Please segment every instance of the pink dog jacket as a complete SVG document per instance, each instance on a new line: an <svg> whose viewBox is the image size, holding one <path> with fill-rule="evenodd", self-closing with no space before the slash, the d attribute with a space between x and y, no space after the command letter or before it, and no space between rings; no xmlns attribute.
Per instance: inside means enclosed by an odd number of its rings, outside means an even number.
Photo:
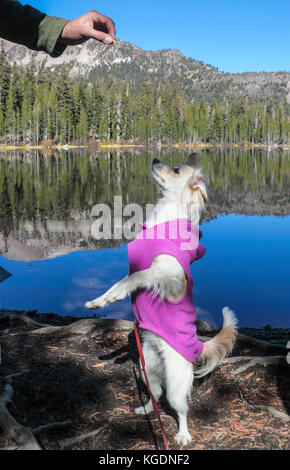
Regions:
<svg viewBox="0 0 290 470"><path fill-rule="evenodd" d="M159 297L143 289L139 289L133 293L131 299L134 313L140 328L150 330L161 337L188 361L193 362L199 357L203 349L203 343L198 340L195 323L196 317L192 291L194 282L190 272L190 264L205 255L205 248L198 242L203 233L188 220L180 219L156 225L150 229L143 225L143 229L128 246L129 268L129 274L150 268L155 257L160 254L167 254L176 258L184 270L187 278L187 289L183 298L178 301L172 301L165 299L161 302Z"/></svg>

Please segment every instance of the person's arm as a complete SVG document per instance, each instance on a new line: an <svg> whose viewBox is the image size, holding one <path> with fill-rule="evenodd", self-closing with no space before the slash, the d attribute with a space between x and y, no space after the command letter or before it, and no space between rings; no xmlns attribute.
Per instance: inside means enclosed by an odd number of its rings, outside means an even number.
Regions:
<svg viewBox="0 0 290 470"><path fill-rule="evenodd" d="M48 16L36 9L28 5L23 5L19 2L14 0L0 0L0 37L13 42L24 45L29 48L38 51L44 51L53 57L59 56L66 48L66 44L62 44L58 41L64 27L69 21L58 17Z"/></svg>
<svg viewBox="0 0 290 470"><path fill-rule="evenodd" d="M13 42L24 45L32 50L43 51L54 57L58 57L65 50L67 45L73 45L80 44L89 39L93 38L106 44L110 44L114 42L115 34L115 26L113 21L109 18L95 11L90 11L78 18L71 21L64 19L46 15L38 10L28 5L23 5L19 2L15 0L0 0L0 37Z"/></svg>

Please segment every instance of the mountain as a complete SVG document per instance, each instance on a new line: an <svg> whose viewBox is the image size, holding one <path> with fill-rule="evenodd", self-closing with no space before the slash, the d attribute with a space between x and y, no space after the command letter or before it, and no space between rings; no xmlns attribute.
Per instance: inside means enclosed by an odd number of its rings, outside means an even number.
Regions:
<svg viewBox="0 0 290 470"><path fill-rule="evenodd" d="M7 258L22 261L28 261L53 258L80 250L94 250L117 247L129 241L124 238L120 239L94 240L91 235L92 219L88 211L73 213L71 219L65 220L47 219L43 221L39 219L18 221L17 228L13 229L9 234L5 233L0 224L0 253ZM264 190L262 195L251 190L244 199L239 193L232 192L225 198L216 191L219 197L218 201L214 199L203 218L207 222L221 214L273 215L286 216L289 212L289 207L283 205L285 197L277 193L275 202ZM3 271L0 265L0 283L12 274Z"/></svg>
<svg viewBox="0 0 290 470"><path fill-rule="evenodd" d="M38 53L29 50L25 47L2 40L0 45L10 63L15 63L26 68L33 60L36 65L42 65L56 71L64 64L68 65L72 75L79 76L92 80L97 76L104 80L111 74L115 76L120 80L127 80L132 87L137 89L140 84L145 81L156 83L167 81L181 89L191 102L197 102L203 100L209 103L215 101L225 101L240 98L249 101L263 101L271 99L277 102L290 102L290 73L285 71L277 72L266 72L226 73L202 62L185 56L178 49L166 49L155 51L146 51L130 43L118 39L115 46L107 46L92 40L78 46L70 47L58 58L52 58L43 53Z"/></svg>

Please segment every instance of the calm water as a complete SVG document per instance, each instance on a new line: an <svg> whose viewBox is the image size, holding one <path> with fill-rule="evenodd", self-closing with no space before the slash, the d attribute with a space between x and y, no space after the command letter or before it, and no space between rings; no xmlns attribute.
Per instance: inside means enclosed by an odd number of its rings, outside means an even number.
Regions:
<svg viewBox="0 0 290 470"><path fill-rule="evenodd" d="M149 162L158 154L117 152L94 155L76 152L48 155L36 154L0 154L0 281L0 307L20 309L36 309L40 312L54 312L79 316L90 312L82 307L84 302L101 294L128 271L126 242L121 240L94 241L90 234L92 219L89 212L96 202L112 204L114 195L122 195L124 204L136 202L144 206L155 201L159 195L158 188L149 175ZM200 162L207 179L210 202L202 223L203 243L207 249L205 257L191 266L195 282L194 298L200 318L219 326L221 319L221 308L227 304L236 311L241 326L263 326L269 323L273 326L290 327L290 304L289 297L290 275L288 267L290 263L289 154L285 152L261 152L224 151L220 152L201 152ZM98 311L110 317L132 319L132 310L128 299ZM187 154L183 152L174 151L160 154L159 158L169 162L182 162Z"/></svg>

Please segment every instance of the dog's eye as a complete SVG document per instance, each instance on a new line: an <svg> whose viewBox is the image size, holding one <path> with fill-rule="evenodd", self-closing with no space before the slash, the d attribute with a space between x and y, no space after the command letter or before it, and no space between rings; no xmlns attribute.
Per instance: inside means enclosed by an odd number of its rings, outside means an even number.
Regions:
<svg viewBox="0 0 290 470"><path fill-rule="evenodd" d="M173 169L174 173L179 174L180 173L180 169L179 168L175 168Z"/></svg>

